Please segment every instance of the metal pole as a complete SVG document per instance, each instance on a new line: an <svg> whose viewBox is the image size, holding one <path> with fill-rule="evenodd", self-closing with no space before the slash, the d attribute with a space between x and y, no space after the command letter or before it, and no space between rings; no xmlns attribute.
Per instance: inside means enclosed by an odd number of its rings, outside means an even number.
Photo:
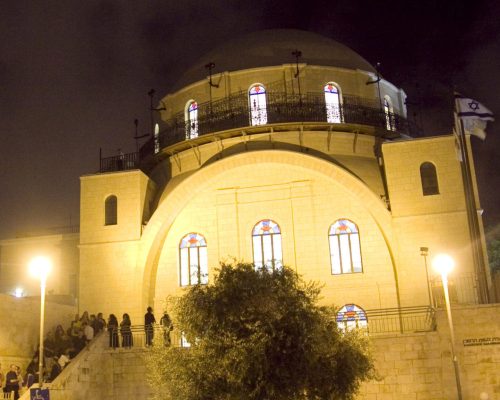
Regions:
<svg viewBox="0 0 500 400"><path fill-rule="evenodd" d="M424 262L426 274L428 293L429 303L431 307L434 307L434 303L433 299L432 290L431 290L429 277L427 260L428 252L428 248L426 247L420 247L421 254L424 258Z"/></svg>
<svg viewBox="0 0 500 400"><path fill-rule="evenodd" d="M451 340L451 347L452 359L454 367L455 376L457 389L457 396L458 400L462 400L462 394L459 371L458 360L455 353L455 348L454 344L455 340L453 324L450 303L448 289L448 281L447 276L444 272L441 276L442 276L442 280L444 293L447 312L448 321L449 325Z"/></svg>
<svg viewBox="0 0 500 400"><path fill-rule="evenodd" d="M42 275L40 278L41 284L40 283L41 289L41 300L40 323L40 335L39 358L39 387L42 388L43 382L43 369L44 347L43 341L44 335L44 317L45 299L46 277Z"/></svg>

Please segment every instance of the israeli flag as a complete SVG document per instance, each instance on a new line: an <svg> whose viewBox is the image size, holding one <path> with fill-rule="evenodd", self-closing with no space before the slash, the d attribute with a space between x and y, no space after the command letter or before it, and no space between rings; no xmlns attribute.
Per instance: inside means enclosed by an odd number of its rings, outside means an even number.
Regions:
<svg viewBox="0 0 500 400"><path fill-rule="evenodd" d="M458 117L464 120L469 119L479 119L485 121L494 121L494 116L492 112L483 105L477 101L463 96L457 93L455 95L457 110Z"/></svg>

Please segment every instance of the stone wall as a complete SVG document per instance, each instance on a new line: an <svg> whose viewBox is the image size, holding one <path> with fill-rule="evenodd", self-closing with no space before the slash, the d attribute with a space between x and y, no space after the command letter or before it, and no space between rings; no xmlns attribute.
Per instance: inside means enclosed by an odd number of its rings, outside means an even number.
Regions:
<svg viewBox="0 0 500 400"><path fill-rule="evenodd" d="M51 400L71 400L104 399L108 400L137 399L147 399L151 392L146 382L146 367L144 359L146 351L144 347L135 347L131 349L118 348L113 350L108 347L108 337L106 332L99 336L86 348L67 366L53 383L49 384ZM27 392L21 399L29 399Z"/></svg>
<svg viewBox="0 0 500 400"><path fill-rule="evenodd" d="M19 365L24 369L31 358L39 343L40 325L40 298L18 298L0 293L0 362L5 373L10 363L15 363ZM54 328L60 323L64 328L68 327L76 311L76 307L72 306L56 304L51 302L46 302L45 317L45 333Z"/></svg>
<svg viewBox="0 0 500 400"><path fill-rule="evenodd" d="M437 310L437 331L412 334L372 337L373 350L379 379L363 384L357 400L447 400L456 398L456 388L454 370L451 358L448 324L445 311ZM111 350L107 347L108 339L106 334L99 337L68 366L51 386L51 400L110 399L122 399L147 398L151 392L145 380L146 369L144 358L146 350L142 347L137 347L130 350L119 349ZM489 400L500 399L500 324L497 317L500 311L500 304L453 308L453 313L456 341L455 345L459 362L463 396L465 400L479 399L481 393L487 393Z"/></svg>
<svg viewBox="0 0 500 400"><path fill-rule="evenodd" d="M438 310L437 315L437 331L433 332L379 337L372 340L379 380L363 384L359 400L396 400L403 399L421 400L425 399L442 400L456 398L456 387L454 369L451 356L450 336L447 318L445 310ZM500 323L498 319L500 304L458 307L451 310L455 329L455 348L458 358L463 397L465 399L479 399L481 393L487 393L490 400L500 398Z"/></svg>

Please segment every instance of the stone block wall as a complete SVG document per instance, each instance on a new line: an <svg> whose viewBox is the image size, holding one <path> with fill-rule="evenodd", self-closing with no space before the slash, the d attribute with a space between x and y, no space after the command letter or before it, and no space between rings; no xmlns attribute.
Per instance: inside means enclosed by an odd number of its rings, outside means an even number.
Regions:
<svg viewBox="0 0 500 400"><path fill-rule="evenodd" d="M364 384L359 397L360 400L398 400L402 399L423 400L443 400L456 398L456 384L451 352L449 327L445 310L438 310L436 315L437 321L437 332L387 336L374 338L372 341L378 375L378 379ZM458 307L451 310L455 331L455 348L459 366L463 399L479 399L482 392L488 394L490 400L500 399L500 325L499 316L500 304Z"/></svg>
<svg viewBox="0 0 500 400"><path fill-rule="evenodd" d="M363 384L357 400L447 400L456 398L456 388L454 371L451 356L447 318L444 310L437 310L437 331L398 335L390 335L371 338L378 376L377 379ZM68 366L51 386L51 400L107 399L131 399L138 398L147 399L151 392L146 382L146 368L144 360L146 349L139 347L128 350L120 349L110 350L107 346L107 336L103 334ZM461 307L452 309L456 338L455 347L459 362L463 396L464 400L480 399L481 393L486 393L489 400L500 400L500 323L497 318L500 311L500 304Z"/></svg>

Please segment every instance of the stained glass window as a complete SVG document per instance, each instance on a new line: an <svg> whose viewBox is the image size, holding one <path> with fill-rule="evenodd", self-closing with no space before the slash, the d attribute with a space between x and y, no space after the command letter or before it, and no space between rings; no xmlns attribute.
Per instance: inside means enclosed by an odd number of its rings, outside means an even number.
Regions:
<svg viewBox="0 0 500 400"><path fill-rule="evenodd" d="M438 182L436 169L435 165L430 162L425 162L421 164L420 169L421 180L423 195L425 196L430 195L434 195L439 194L439 186Z"/></svg>
<svg viewBox="0 0 500 400"><path fill-rule="evenodd" d="M262 125L267 124L267 110L266 95L266 91L264 86L259 84L255 84L250 88L249 92L250 114L250 122L252 126L258 125Z"/></svg>
<svg viewBox="0 0 500 400"><path fill-rule="evenodd" d="M337 325L341 331L348 331L354 329L367 329L368 323L366 314L364 310L356 305L352 304L346 304L337 312L336 319Z"/></svg>
<svg viewBox="0 0 500 400"><path fill-rule="evenodd" d="M261 221L255 225L252 233L253 247L253 257L256 268L262 268L264 267L270 270L273 270L282 268L282 251L281 232L277 223L271 220L267 219Z"/></svg>
<svg viewBox="0 0 500 400"><path fill-rule="evenodd" d="M155 154L159 152L160 151L159 134L159 125L160 124L156 123L154 129L154 152Z"/></svg>
<svg viewBox="0 0 500 400"><path fill-rule="evenodd" d="M182 238L179 248L180 254L180 282L181 286L185 286L208 283L208 273L207 246L205 238L201 235L197 233L190 233Z"/></svg>
<svg viewBox="0 0 500 400"><path fill-rule="evenodd" d="M386 129L394 131L395 129L395 121L394 112L392 104L392 102L389 96L385 96L384 99L384 110L386 122Z"/></svg>
<svg viewBox="0 0 500 400"><path fill-rule="evenodd" d="M338 123L342 122L341 111L340 92L338 86L331 82L330 82L324 86L325 103L326 107L327 121L329 123Z"/></svg>
<svg viewBox="0 0 500 400"><path fill-rule="evenodd" d="M198 106L197 101L191 100L187 103L186 112L186 139L192 139L198 137Z"/></svg>
<svg viewBox="0 0 500 400"><path fill-rule="evenodd" d="M106 198L105 203L105 225L116 225L117 223L117 198L115 195L111 195Z"/></svg>
<svg viewBox="0 0 500 400"><path fill-rule="evenodd" d="M358 273L362 271L362 266L360 244L358 228L352 221L345 219L340 219L330 226L329 237L330 251L332 274Z"/></svg>

